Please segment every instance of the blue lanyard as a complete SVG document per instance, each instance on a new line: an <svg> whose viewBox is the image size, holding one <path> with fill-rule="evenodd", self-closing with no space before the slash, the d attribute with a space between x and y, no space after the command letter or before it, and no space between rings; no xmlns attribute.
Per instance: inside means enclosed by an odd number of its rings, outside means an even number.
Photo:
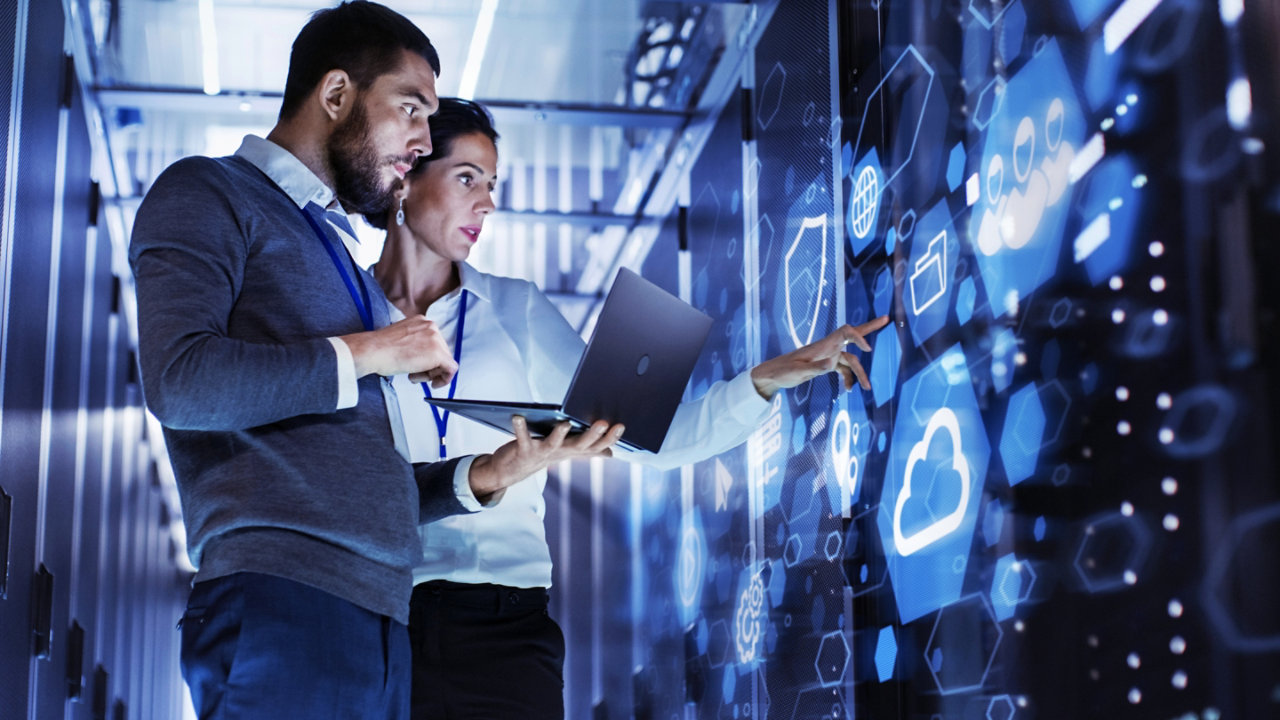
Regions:
<svg viewBox="0 0 1280 720"><path fill-rule="evenodd" d="M446 443L447 426L450 415L449 410L442 410L434 405L429 405L438 431L439 445L439 459L443 460L447 458ZM455 342L454 359L460 366L460 362L467 305L467 292L464 288L461 292ZM455 372L449 388L447 399L453 399L455 394L458 376ZM432 397L428 383L420 383L426 400Z"/></svg>
<svg viewBox="0 0 1280 720"><path fill-rule="evenodd" d="M370 302L367 288L357 272L354 282L345 265L341 260L328 234L324 232L312 214L305 209L299 208L326 249L333 263L340 274L357 309L366 330L371 331L376 329L373 321ZM355 290L358 282L360 291Z"/></svg>

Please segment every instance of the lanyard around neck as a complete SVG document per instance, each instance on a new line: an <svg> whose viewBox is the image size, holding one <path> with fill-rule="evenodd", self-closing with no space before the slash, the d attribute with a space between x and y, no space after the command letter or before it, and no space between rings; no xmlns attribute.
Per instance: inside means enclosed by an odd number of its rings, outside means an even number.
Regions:
<svg viewBox="0 0 1280 720"><path fill-rule="evenodd" d="M357 270L354 280L339 256L328 233L323 230L311 212L300 208L300 210L326 249L330 258L340 274L357 309L366 330L371 331L375 329L369 297L367 288ZM355 289L358 283L360 292Z"/></svg>
<svg viewBox="0 0 1280 720"><path fill-rule="evenodd" d="M439 441L439 460L447 459L446 442L446 435L450 412L446 410L442 410L434 405L429 405L437 428ZM455 362L460 366L461 355L467 306L467 292L464 288L460 293L460 304L456 331L454 355ZM448 399L454 398L459 373L455 372L448 391ZM432 397L428 383L420 383L426 400Z"/></svg>

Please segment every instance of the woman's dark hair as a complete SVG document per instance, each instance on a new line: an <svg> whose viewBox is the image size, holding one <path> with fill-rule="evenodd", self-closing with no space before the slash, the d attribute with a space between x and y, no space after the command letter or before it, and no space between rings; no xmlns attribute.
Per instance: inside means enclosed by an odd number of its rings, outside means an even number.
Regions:
<svg viewBox="0 0 1280 720"><path fill-rule="evenodd" d="M493 125L492 118L487 109L478 103L465 99L450 97L441 97L438 111L429 117L429 123L432 146L432 154L420 157L410 174L418 174L432 161L448 156L451 152L453 142L457 137L477 132L485 135L496 145L499 135Z"/></svg>
<svg viewBox="0 0 1280 720"><path fill-rule="evenodd" d="M407 175L411 178L421 174L430 163L449 156L451 152L453 142L459 137L479 132L496 144L499 136L493 125L492 117L481 104L468 100L451 97L440 97L439 108L436 113L430 116L429 123L432 150L431 154L420 157ZM366 214L365 219L371 225L379 229L386 229L386 217L376 217Z"/></svg>
<svg viewBox="0 0 1280 720"><path fill-rule="evenodd" d="M382 5L364 0L353 0L328 9L317 11L299 33L293 44L279 119L287 120L298 112L306 97L329 71L336 69L344 70L359 88L368 88L381 76L397 69L405 49L418 54L428 62L437 76L440 72L440 61L437 52L425 34L407 18Z"/></svg>

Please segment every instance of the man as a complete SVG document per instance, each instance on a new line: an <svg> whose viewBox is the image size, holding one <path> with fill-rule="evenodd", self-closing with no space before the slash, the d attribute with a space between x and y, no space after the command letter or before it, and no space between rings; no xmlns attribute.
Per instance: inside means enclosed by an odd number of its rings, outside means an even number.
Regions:
<svg viewBox="0 0 1280 720"><path fill-rule="evenodd" d="M295 39L279 121L266 139L250 136L231 158L185 158L165 171L150 190L135 219L129 259L136 279L142 376L148 405L162 423L180 492L192 559L199 568L182 626L182 666L201 718L400 718L408 715L409 657L405 627L419 522L496 503L504 487L560 459L604 454L623 429L599 423L582 436L566 439L567 425L543 441L532 440L520 426L518 440L490 455L411 467L399 451L404 445L386 376L409 372L442 385L457 368L435 325L418 316L389 325L386 301L375 282L352 262L343 242L355 241L344 212L386 213L394 186L418 157L430 152L428 117L435 109L438 57L428 38L405 18L378 4L358 0L316 13Z"/></svg>

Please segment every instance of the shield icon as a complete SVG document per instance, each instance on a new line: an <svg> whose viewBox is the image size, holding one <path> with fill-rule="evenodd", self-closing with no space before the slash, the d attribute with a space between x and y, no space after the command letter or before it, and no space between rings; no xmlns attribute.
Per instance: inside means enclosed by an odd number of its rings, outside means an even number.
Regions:
<svg viewBox="0 0 1280 720"><path fill-rule="evenodd" d="M784 284L786 319L790 336L795 346L800 347L812 343L826 281L828 228L827 213L818 216L804 218L798 231L784 257ZM814 258L812 248L801 246L811 243L818 232L820 262Z"/></svg>

